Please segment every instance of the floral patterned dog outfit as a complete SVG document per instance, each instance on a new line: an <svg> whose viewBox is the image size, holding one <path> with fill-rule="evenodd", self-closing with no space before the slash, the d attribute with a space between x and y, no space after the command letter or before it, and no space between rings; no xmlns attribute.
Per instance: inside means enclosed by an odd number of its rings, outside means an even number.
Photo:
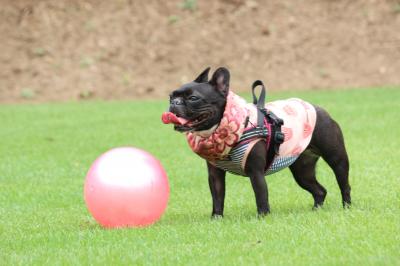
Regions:
<svg viewBox="0 0 400 266"><path fill-rule="evenodd" d="M271 126L265 118L264 129L260 131L254 130L257 125L257 109L255 105L247 102L241 97L230 91L228 95L224 113L219 125L209 130L204 131L186 132L187 140L192 150L200 156L212 164L231 173L246 176L245 167L248 155L255 144L259 141L264 140L268 146L269 142L265 139L270 138ZM265 104L266 109L272 112L284 121L281 130L284 135L284 141L279 147L278 153L265 171L266 175L274 173L292 164L307 147L310 142L315 125L316 119L316 112L314 107L310 104L300 99L294 98L276 101Z"/></svg>

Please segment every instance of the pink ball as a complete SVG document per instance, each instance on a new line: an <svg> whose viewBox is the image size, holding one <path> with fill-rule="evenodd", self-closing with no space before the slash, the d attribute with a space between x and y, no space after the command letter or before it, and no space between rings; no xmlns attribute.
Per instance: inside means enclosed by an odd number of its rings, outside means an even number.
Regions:
<svg viewBox="0 0 400 266"><path fill-rule="evenodd" d="M136 148L128 147L121 147L112 149L101 155L91 166L87 174L84 189L84 198L89 211L98 222L103 226L109 228L133 226L146 226L151 224L158 220L164 212L167 205L169 194L169 188L167 176L160 162L147 152Z"/></svg>

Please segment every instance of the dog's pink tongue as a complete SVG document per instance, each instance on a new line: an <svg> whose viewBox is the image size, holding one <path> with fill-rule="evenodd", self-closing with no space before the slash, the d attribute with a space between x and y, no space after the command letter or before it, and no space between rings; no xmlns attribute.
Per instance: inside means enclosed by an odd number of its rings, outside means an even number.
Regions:
<svg viewBox="0 0 400 266"><path fill-rule="evenodd" d="M164 124L168 124L171 123L180 125L184 125L188 123L189 121L186 119L179 117L177 117L174 113L170 112L164 112L162 115L161 119Z"/></svg>

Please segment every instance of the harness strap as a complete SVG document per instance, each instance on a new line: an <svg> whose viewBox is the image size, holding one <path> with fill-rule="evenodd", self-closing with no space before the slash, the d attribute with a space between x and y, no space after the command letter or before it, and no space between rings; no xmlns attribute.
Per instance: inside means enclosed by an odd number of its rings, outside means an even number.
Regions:
<svg viewBox="0 0 400 266"><path fill-rule="evenodd" d="M265 128L264 120L271 124L271 130L270 135L266 141L267 147L267 170L273 161L273 159L279 152L279 148L280 144L284 142L284 135L281 131L281 127L284 123L284 121L273 113L265 108L265 104L266 90L264 85L262 81L257 80L253 83L252 88L253 103L257 108L257 127L261 128ZM261 86L261 90L260 95L258 99L255 95L255 89L257 86Z"/></svg>
<svg viewBox="0 0 400 266"><path fill-rule="evenodd" d="M265 111L265 102L266 92L265 87L262 81L261 80L257 80L253 83L252 88L253 104L256 105L257 109L257 123L258 127L263 127L264 125L264 121L265 115L263 111L264 109ZM261 86L261 90L260 95L258 99L257 98L255 95L255 89L257 86Z"/></svg>

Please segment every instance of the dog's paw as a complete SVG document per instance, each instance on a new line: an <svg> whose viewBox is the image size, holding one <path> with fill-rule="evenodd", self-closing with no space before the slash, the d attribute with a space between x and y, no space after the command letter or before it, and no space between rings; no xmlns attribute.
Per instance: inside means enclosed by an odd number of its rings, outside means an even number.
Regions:
<svg viewBox="0 0 400 266"><path fill-rule="evenodd" d="M316 212L323 209L323 206L321 205L317 205L319 206L313 206L311 210Z"/></svg>
<svg viewBox="0 0 400 266"><path fill-rule="evenodd" d="M211 217L211 219L217 221L218 220L222 220L223 219L223 215L219 214L212 214Z"/></svg>
<svg viewBox="0 0 400 266"><path fill-rule="evenodd" d="M346 209L351 209L351 205L352 207L351 202L343 202L343 207L346 211Z"/></svg>
<svg viewBox="0 0 400 266"><path fill-rule="evenodd" d="M270 212L269 209L268 211L264 211L258 212L257 217L257 218L262 219L267 216Z"/></svg>
<svg viewBox="0 0 400 266"><path fill-rule="evenodd" d="M313 207L312 208L313 211L317 211L323 208L323 203L315 203Z"/></svg>

